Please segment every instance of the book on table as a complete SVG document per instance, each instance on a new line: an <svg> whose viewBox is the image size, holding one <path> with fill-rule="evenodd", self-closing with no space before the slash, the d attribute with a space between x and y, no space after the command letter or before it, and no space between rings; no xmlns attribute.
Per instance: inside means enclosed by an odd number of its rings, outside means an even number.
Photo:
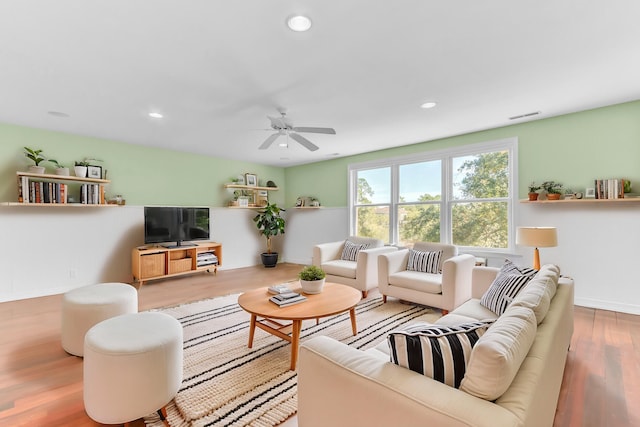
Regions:
<svg viewBox="0 0 640 427"><path fill-rule="evenodd" d="M293 291L285 284L279 284L277 285L273 285L268 288L268 292L272 294L281 294L290 293Z"/></svg>
<svg viewBox="0 0 640 427"><path fill-rule="evenodd" d="M270 301L281 307L290 305L302 302L306 300L306 297L300 294L291 291L281 294L277 294L269 298Z"/></svg>

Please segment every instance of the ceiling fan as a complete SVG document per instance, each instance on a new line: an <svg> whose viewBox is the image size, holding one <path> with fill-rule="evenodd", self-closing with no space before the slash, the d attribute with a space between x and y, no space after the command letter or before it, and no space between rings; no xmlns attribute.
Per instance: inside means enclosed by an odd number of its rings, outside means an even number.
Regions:
<svg viewBox="0 0 640 427"><path fill-rule="evenodd" d="M271 128L277 132L271 135L260 145L259 149L263 150L269 148L276 139L281 136L289 136L306 148L311 151L316 151L319 147L314 144L306 138L298 133L310 133L329 134L336 135L334 128L311 127L295 127L291 122L286 119L286 113L281 111L281 117L268 117L271 122Z"/></svg>

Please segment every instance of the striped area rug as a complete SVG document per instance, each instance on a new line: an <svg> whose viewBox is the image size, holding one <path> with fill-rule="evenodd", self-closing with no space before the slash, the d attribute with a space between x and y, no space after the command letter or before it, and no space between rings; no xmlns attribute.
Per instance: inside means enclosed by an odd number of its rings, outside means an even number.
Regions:
<svg viewBox="0 0 640 427"><path fill-rule="evenodd" d="M184 329L184 375L183 384L176 397L167 407L169 425L173 427L203 426L274 426L282 422L297 411L297 382L296 373L290 370L290 347L288 343L259 329L255 333L253 348L247 349L250 316L237 305L237 294L159 310L179 319ZM358 332L357 337L352 335L348 312L322 319L318 325L312 320L304 322L301 337L301 343L315 335L326 335L360 349L366 349L374 346L385 339L388 332L408 322L417 321L434 322L441 314L425 307L403 304L391 300L384 305L379 295L362 300L356 308ZM161 427L162 423L153 415L144 421L152 427Z"/></svg>

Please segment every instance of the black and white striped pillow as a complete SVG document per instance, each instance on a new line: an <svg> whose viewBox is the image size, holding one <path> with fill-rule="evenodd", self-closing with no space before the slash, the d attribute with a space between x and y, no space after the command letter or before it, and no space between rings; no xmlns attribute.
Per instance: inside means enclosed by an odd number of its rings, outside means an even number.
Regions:
<svg viewBox="0 0 640 427"><path fill-rule="evenodd" d="M416 271L436 274L441 272L440 261L442 257L443 251L436 251L432 252L409 249L409 258L407 266L407 270L412 271Z"/></svg>
<svg viewBox="0 0 640 427"><path fill-rule="evenodd" d="M530 268L519 268L510 261L506 260L500 271L489 288L480 299L480 304L499 315L503 314L506 309L511 303L516 296L529 282L536 274L537 270Z"/></svg>
<svg viewBox="0 0 640 427"><path fill-rule="evenodd" d="M390 332L387 338L390 349L390 358L392 363L406 368L458 389L465 373L472 349L478 340L486 331L490 325L492 321L462 324L457 326L444 326L422 323L409 326L403 329Z"/></svg>
<svg viewBox="0 0 640 427"><path fill-rule="evenodd" d="M346 240L344 246L341 256L341 260L356 261L357 259L358 251L369 248L369 244L357 244Z"/></svg>

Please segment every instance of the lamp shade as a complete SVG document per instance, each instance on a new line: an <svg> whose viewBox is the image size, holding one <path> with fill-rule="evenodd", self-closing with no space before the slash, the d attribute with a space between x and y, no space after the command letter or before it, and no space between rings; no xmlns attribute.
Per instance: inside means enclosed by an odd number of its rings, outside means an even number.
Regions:
<svg viewBox="0 0 640 427"><path fill-rule="evenodd" d="M516 244L519 245L531 247L553 247L557 246L557 229L554 227L517 227Z"/></svg>

